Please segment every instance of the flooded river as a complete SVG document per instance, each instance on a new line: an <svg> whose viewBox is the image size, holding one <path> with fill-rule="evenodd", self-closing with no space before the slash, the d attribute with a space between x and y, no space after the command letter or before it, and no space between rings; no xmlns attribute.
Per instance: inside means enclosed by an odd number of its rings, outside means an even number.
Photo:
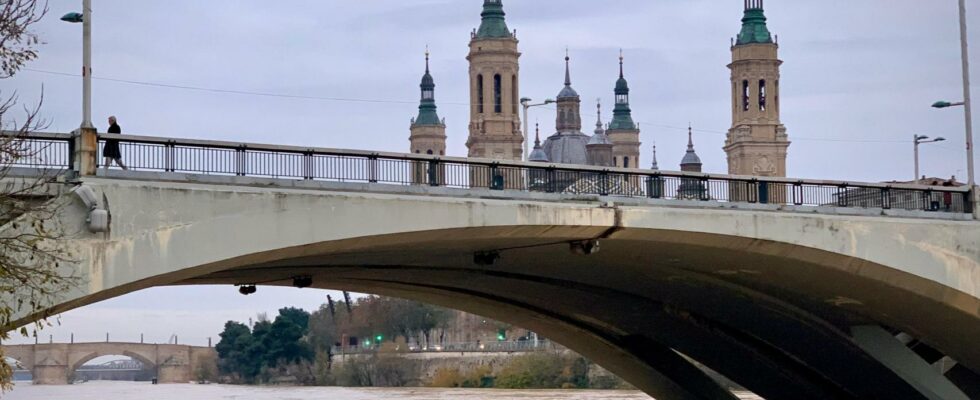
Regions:
<svg viewBox="0 0 980 400"><path fill-rule="evenodd" d="M539 391L535 390L441 389L415 388L387 389L312 388L300 387L258 387L215 385L153 385L143 382L120 382L95 381L65 386L34 386L27 383L18 383L14 390L2 395L3 400L173 400L377 400L391 399L408 400L475 400L482 399L505 400L651 400L648 396L636 391L591 391L577 390L565 391L547 390ZM743 395L742 399L760 399L753 396Z"/></svg>

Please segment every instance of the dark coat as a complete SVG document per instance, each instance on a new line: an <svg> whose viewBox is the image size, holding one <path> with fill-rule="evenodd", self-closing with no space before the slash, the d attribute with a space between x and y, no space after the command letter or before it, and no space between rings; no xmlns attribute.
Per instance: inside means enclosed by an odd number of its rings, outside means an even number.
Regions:
<svg viewBox="0 0 980 400"><path fill-rule="evenodd" d="M104 157L114 159L121 159L122 157L118 141L114 139L106 139L104 147L102 152ZM121 134L121 127L117 124L113 124L108 128L107 133L112 134Z"/></svg>

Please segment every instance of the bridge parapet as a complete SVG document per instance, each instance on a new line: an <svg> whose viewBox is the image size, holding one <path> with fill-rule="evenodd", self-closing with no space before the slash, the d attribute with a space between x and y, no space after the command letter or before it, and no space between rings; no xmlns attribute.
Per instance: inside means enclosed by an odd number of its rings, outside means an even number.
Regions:
<svg viewBox="0 0 980 400"><path fill-rule="evenodd" d="M945 214L972 215L979 220L977 192L964 187L942 187L896 183L866 183L693 173L492 160L364 151L127 135L113 135L109 140L118 141L130 170L218 176L267 178L297 181L354 182L385 185L441 187L468 190L514 190L526 192L607 196L611 198L642 198L699 202L713 202L814 207L832 207L891 210L915 210ZM100 150L105 138L96 140L89 131L78 135L43 133L30 134L24 140L37 150L38 156L17 160L16 165L24 167L62 169L84 175L94 175L96 171L77 158L101 159Z"/></svg>

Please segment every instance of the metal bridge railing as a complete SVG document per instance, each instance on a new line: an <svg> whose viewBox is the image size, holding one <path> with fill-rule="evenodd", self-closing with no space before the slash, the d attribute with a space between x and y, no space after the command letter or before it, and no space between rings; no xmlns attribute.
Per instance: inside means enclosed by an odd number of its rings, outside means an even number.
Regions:
<svg viewBox="0 0 980 400"><path fill-rule="evenodd" d="M119 142L125 164L134 170L301 180L372 183L407 186L418 185L467 189L512 190L531 192L717 202L912 210L954 213L972 213L970 190L965 187L945 187L895 183L888 184L739 176L490 160L362 151L124 135L100 135L96 161L103 163L101 152L107 139ZM14 165L41 168L71 168L72 136L64 134L32 134L19 140L38 149L38 156L15 160Z"/></svg>
<svg viewBox="0 0 980 400"><path fill-rule="evenodd" d="M536 341L527 340L523 341L501 341L479 342L448 343L425 346L410 344L402 345L406 348L383 346L384 349L393 349L397 352L420 353L498 353L531 352L561 350L565 348L548 340L540 340ZM372 344L371 346L348 346L343 348L335 345L331 350L332 354L371 354L379 351L383 348Z"/></svg>

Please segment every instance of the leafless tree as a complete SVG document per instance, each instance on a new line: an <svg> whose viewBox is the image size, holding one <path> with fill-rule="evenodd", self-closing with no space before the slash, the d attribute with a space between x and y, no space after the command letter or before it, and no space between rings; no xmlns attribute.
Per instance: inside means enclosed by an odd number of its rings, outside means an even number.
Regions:
<svg viewBox="0 0 980 400"><path fill-rule="evenodd" d="M51 196L56 174L34 168L32 173L22 173L17 166L40 166L51 165L49 144L28 139L29 134L46 128L46 123L39 115L43 98L43 87L41 100L34 106L20 106L18 93L4 93L0 88L0 339L8 339L17 319L26 316L38 316L34 332L43 327L47 310L56 296L75 286L76 280L67 266L72 258L63 244L64 235L53 217L64 202ZM0 79L10 79L29 62L37 58L40 39L30 28L47 14L47 3L36 0L0 0ZM12 371L7 362L0 362L0 391L10 389ZM22 335L30 335L30 329L24 327L19 330ZM0 360L5 359L0 351Z"/></svg>

